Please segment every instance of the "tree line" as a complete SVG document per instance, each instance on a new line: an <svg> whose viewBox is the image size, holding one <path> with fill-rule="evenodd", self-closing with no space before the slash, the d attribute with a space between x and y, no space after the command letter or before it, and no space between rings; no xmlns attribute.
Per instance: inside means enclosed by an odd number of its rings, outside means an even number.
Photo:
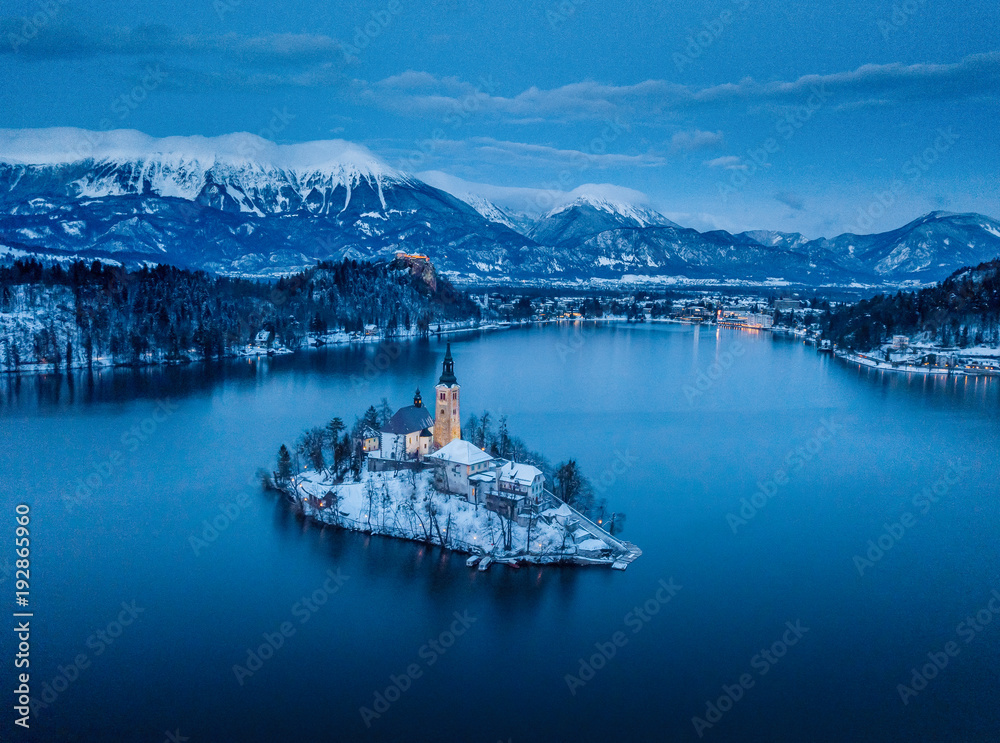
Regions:
<svg viewBox="0 0 1000 743"><path fill-rule="evenodd" d="M1000 347L1000 258L970 268L961 269L936 285L916 291L899 291L894 294L881 294L824 314L819 318L824 338L831 340L840 347L865 351L871 350L888 341L895 335L913 336L923 334L944 347L963 347L985 344Z"/></svg>
<svg viewBox="0 0 1000 743"><path fill-rule="evenodd" d="M274 283L218 276L162 265L129 270L99 262L45 265L31 258L0 267L0 365L12 371L27 363L90 365L98 358L119 366L224 357L252 340L260 330L274 331L276 339L293 348L301 342L306 332L359 331L372 324L385 336L429 333L434 323L480 319L480 308L445 279L416 274L406 262L359 263L353 260L320 264Z"/></svg>

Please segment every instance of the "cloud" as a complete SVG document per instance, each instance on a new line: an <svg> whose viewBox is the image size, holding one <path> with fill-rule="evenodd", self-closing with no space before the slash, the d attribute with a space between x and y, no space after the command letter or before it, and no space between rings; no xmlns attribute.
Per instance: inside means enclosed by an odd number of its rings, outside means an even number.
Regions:
<svg viewBox="0 0 1000 743"><path fill-rule="evenodd" d="M804 207L804 200L799 196L790 192L779 192L774 195L774 199L784 204L797 211L802 211Z"/></svg>
<svg viewBox="0 0 1000 743"><path fill-rule="evenodd" d="M725 230L734 234L739 231L734 223L722 216L703 212L680 212L661 209L659 213L678 224L702 232Z"/></svg>
<svg viewBox="0 0 1000 743"><path fill-rule="evenodd" d="M996 98L1000 89L1000 51L967 56L958 62L942 64L867 64L852 70L826 74L809 74L790 81L759 82L752 78L700 88L657 79L624 86L610 85L588 80L549 89L531 87L511 96L500 95L491 81L472 84L453 77L439 78L427 73L409 72L377 82L354 81L357 93L365 102L411 115L443 117L458 110L466 110L468 114L512 121L520 119L553 121L635 119L650 123L665 123L671 112L744 103L751 105L802 105L812 98L835 101L838 107L890 106L910 102L937 99ZM419 81L419 86L402 86L399 81Z"/></svg>
<svg viewBox="0 0 1000 743"><path fill-rule="evenodd" d="M202 69L192 66L182 66L166 65L167 73L163 87L167 89L202 91L227 90L237 89L250 92L258 92L271 89L301 88L310 89L321 87L328 88L346 85L347 81L340 66L333 64L316 65L302 71L291 73L284 73L271 70L231 67L224 69Z"/></svg>
<svg viewBox="0 0 1000 743"><path fill-rule="evenodd" d="M509 162L510 157L536 162L541 161L556 165L567 165L603 168L627 166L632 167L650 167L662 165L666 162L663 157L650 153L632 155L606 152L598 153L572 149L561 149L546 145L499 140L487 137L473 137L467 141L481 153L489 153L497 156L500 160Z"/></svg>
<svg viewBox="0 0 1000 743"><path fill-rule="evenodd" d="M667 160L654 152L633 154L604 152L592 152L554 147L550 145L501 140L489 137L471 137L466 139L433 138L419 143L416 150L389 146L381 148L404 170L418 170L432 163L437 167L448 166L459 166L463 169L484 165L506 169L521 168L538 173L558 174L558 179L563 186L589 170L613 168L646 168L662 166Z"/></svg>
<svg viewBox="0 0 1000 743"><path fill-rule="evenodd" d="M274 33L249 36L233 33L205 35L178 33L169 26L158 24L96 29L89 31L66 24L56 24L31 38L23 38L19 45L11 41L0 46L0 54L14 54L30 60L37 60L110 56L159 56L222 58L242 65L300 67L346 62L345 46L338 40L322 34L302 33ZM2 18L0 22L0 37L8 40L23 36L24 19ZM306 69L301 69L296 72L301 75Z"/></svg>
<svg viewBox="0 0 1000 743"><path fill-rule="evenodd" d="M708 168L723 168L727 170L748 170L748 165L742 162L741 158L737 156L722 156L703 162Z"/></svg>
<svg viewBox="0 0 1000 743"><path fill-rule="evenodd" d="M943 99L1000 98L1000 51L969 55L954 63L869 64L841 72L805 75L792 80L760 82L750 77L700 88L657 78L620 86L587 79L548 89L533 86L506 96L492 77L471 81L410 70L378 81L350 80L350 92L360 103L391 110L408 117L444 118L452 114L515 123L634 120L653 125L669 124L679 111L743 104L750 106L795 106L819 96L840 110ZM186 34L161 24L86 30L57 19L44 32L16 43L0 43L0 53L28 61L108 56L115 57L161 58L174 66L201 70L205 78L223 84L326 88L346 82L330 70L340 71L352 62L342 41L317 33L220 34ZM671 145L677 151L712 146L721 133L696 130L676 133ZM0 18L0 39L22 39L24 18ZM227 63L232 67L216 80L219 63Z"/></svg>
<svg viewBox="0 0 1000 743"><path fill-rule="evenodd" d="M703 149L710 149L721 145L723 141L723 135L722 131L713 132L694 129L695 130L681 131L677 132L672 136L670 146L671 152L688 151Z"/></svg>
<svg viewBox="0 0 1000 743"><path fill-rule="evenodd" d="M30 39L0 46L0 54L7 53L29 62L59 61L69 58L115 57L118 70L127 70L153 60L167 71L164 88L204 91L237 89L255 91L283 88L318 88L345 87L350 82L344 72L348 63L347 52L339 40L322 34L300 33L273 33L250 36L233 33L212 35L180 34L168 26L158 25L101 29L89 32L75 27L56 25ZM8 26L20 33L18 22L11 26L11 18L0 21L0 38L6 37Z"/></svg>

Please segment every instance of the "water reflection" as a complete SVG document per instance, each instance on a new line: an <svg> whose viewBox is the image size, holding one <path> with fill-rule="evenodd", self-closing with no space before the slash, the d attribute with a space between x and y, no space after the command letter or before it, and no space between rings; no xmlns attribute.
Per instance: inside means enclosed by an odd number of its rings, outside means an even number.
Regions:
<svg viewBox="0 0 1000 743"><path fill-rule="evenodd" d="M272 375L312 381L319 375L349 379L354 387L362 388L371 384L390 368L403 369L420 379L433 376L438 360L440 342L436 339L416 339L395 343L367 344L306 350L290 356L262 357L159 366L103 368L44 374L4 374L0 380L0 410L39 410L71 406L79 402L86 405L169 398L199 397L222 387L239 390L266 384Z"/></svg>

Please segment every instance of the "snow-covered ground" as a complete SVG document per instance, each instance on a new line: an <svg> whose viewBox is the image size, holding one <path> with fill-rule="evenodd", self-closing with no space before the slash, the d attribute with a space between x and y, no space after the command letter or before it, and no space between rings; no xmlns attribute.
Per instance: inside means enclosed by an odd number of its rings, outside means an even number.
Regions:
<svg viewBox="0 0 1000 743"><path fill-rule="evenodd" d="M237 352L237 356L246 357L286 355L293 353L290 349L279 343L274 343L271 348L254 344L249 344L240 348Z"/></svg>
<svg viewBox="0 0 1000 743"><path fill-rule="evenodd" d="M295 477L292 492L306 514L320 521L349 529L436 544L458 551L491 555L495 558L537 563L570 562L582 564L610 564L623 556L622 543L606 534L604 539L599 539L592 524L565 504L543 511L531 526L530 541L527 527L506 520L484 506L470 503L460 496L443 493L433 488L431 471L417 472L407 470L398 472L364 472L360 481L335 484L323 473L307 472ZM582 528L588 530L578 546L573 534ZM511 528L510 549L505 549L504 530Z"/></svg>
<svg viewBox="0 0 1000 743"><path fill-rule="evenodd" d="M340 330L323 334L313 333L308 333L305 345L310 346L335 345L353 343L380 343L388 341L413 339L420 336L420 331L414 326L408 330L404 328L397 329L392 337L386 337L378 330L371 334L365 334ZM501 325L494 323L478 323L472 320L450 322L431 322L428 332L430 335L447 334L477 330L493 330L500 329Z"/></svg>

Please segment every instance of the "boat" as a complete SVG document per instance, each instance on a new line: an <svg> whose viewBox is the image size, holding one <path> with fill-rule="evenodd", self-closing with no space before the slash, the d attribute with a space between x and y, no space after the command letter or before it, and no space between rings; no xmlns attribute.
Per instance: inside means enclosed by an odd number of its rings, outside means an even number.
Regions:
<svg viewBox="0 0 1000 743"><path fill-rule="evenodd" d="M466 561L466 566L471 568L476 566L480 561L483 557L480 555L471 555Z"/></svg>
<svg viewBox="0 0 1000 743"><path fill-rule="evenodd" d="M487 556L486 555L478 565L478 571L485 572L489 567L493 561L491 557Z"/></svg>
<svg viewBox="0 0 1000 743"><path fill-rule="evenodd" d="M520 569L520 564L516 560L512 560L504 563L507 565L515 569Z"/></svg>

